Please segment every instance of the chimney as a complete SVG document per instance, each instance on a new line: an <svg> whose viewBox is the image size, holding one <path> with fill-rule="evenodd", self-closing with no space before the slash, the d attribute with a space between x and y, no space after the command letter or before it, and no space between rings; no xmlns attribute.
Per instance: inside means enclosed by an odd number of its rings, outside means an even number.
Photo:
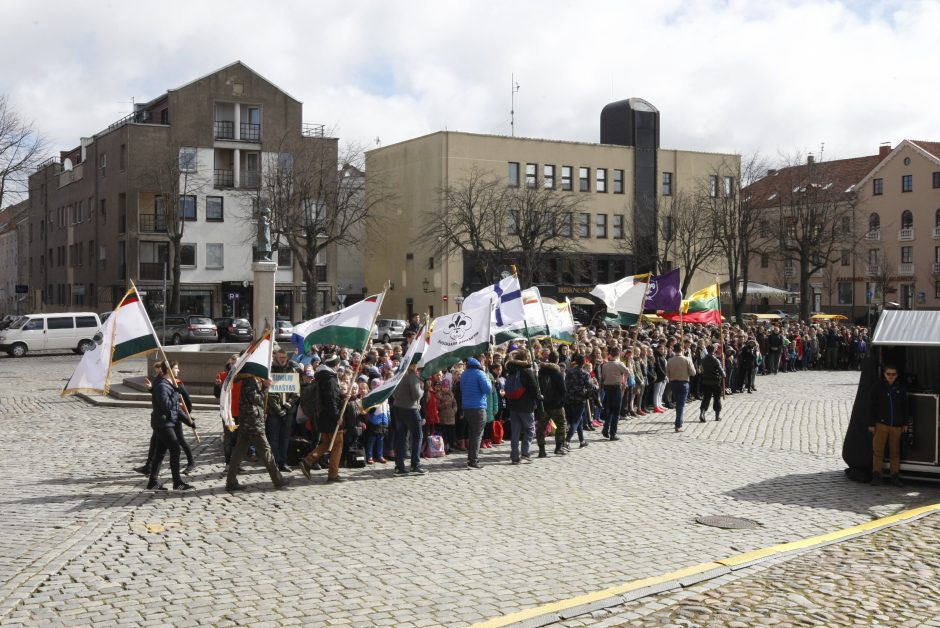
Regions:
<svg viewBox="0 0 940 628"><path fill-rule="evenodd" d="M767 172L767 176L772 176L777 174L777 169L768 169Z"/></svg>
<svg viewBox="0 0 940 628"><path fill-rule="evenodd" d="M890 142L885 142L879 145L879 157L884 157L888 155L892 150Z"/></svg>
<svg viewBox="0 0 940 628"><path fill-rule="evenodd" d="M807 163L808 165L812 165L815 163L815 159L813 154L811 152L807 157Z"/></svg>

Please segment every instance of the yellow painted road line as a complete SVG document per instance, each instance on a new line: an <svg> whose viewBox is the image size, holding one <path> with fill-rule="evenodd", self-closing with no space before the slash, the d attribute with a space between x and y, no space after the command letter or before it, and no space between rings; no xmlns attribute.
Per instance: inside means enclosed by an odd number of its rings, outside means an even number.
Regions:
<svg viewBox="0 0 940 628"><path fill-rule="evenodd" d="M622 595L636 590L676 581L723 567L733 568L767 558L809 549L877 530L935 512L940 512L940 503L909 510L840 530L796 541L771 546L710 562L703 563L657 576L639 579L590 593L493 618L474 625L474 628L498 628L531 620L541 616L559 612Z"/></svg>

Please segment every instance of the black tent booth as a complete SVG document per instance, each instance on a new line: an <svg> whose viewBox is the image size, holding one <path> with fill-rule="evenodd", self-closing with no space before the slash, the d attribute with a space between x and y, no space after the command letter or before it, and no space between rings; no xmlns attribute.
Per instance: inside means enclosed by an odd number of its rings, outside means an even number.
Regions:
<svg viewBox="0 0 940 628"><path fill-rule="evenodd" d="M908 425L912 435L902 437L901 472L903 476L940 479L940 358L940 311L916 311L884 310L873 334L869 359L864 364L848 428L845 436L842 455L849 468L846 474L856 479L870 478L872 462L872 438L867 428L870 422L870 392L882 376L883 365L888 364L896 366L901 380L908 389L911 420Z"/></svg>

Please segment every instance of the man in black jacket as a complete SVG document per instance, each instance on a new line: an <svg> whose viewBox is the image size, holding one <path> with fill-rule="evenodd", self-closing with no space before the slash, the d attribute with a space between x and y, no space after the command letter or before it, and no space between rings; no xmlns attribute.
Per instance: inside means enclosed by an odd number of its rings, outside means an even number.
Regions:
<svg viewBox="0 0 940 628"><path fill-rule="evenodd" d="M702 372L701 383L703 398L700 408L700 421L705 423L709 402L714 398L715 421L720 421L720 414L722 406L721 400L724 387L723 385L725 374L723 367L719 358L714 355L715 345L710 343L706 348L706 355L702 360L701 368Z"/></svg>
<svg viewBox="0 0 940 628"><path fill-rule="evenodd" d="M783 339L778 328L775 325L767 341L768 346L767 359L769 372L774 375L778 374L783 346Z"/></svg>
<svg viewBox="0 0 940 628"><path fill-rule="evenodd" d="M337 431L341 410L345 400L340 390L335 369L341 358L334 354L325 356L316 371L313 385L318 386L319 405L317 410L316 427L321 437L316 448L305 456L299 463L301 470L307 479L311 479L310 469L329 449L330 461L327 482L340 482L344 480L339 475L339 466L342 455L344 430L341 423ZM331 439L334 443L330 449ZM332 439L335 431L335 440Z"/></svg>
<svg viewBox="0 0 940 628"><path fill-rule="evenodd" d="M891 482L896 486L904 486L899 476L900 464L900 445L901 435L907 431L908 403L906 390L898 381L898 369L892 365L885 365L883 370L884 378L872 389L870 400L871 414L869 430L873 435L873 457L871 485L880 485L885 445L888 445L889 451Z"/></svg>
<svg viewBox="0 0 940 628"><path fill-rule="evenodd" d="M529 356L525 349L519 349L513 353L506 366L506 403L510 416L511 438L511 464L518 464L523 460L531 462L529 450L535 429L534 413L540 398L538 386ZM520 394L516 399L514 390L519 390ZM513 387L518 380L518 388Z"/></svg>
<svg viewBox="0 0 940 628"><path fill-rule="evenodd" d="M565 408L565 380L564 375L558 363L560 357L556 351L550 351L547 357L547 362L540 363L539 376L539 385L543 398L543 404L544 412L539 412L536 428L536 434L539 450L538 458L547 457L546 448L546 431L549 421L553 421L555 425L554 433L556 446L554 451L554 455L565 455L567 451L565 439L567 431Z"/></svg>

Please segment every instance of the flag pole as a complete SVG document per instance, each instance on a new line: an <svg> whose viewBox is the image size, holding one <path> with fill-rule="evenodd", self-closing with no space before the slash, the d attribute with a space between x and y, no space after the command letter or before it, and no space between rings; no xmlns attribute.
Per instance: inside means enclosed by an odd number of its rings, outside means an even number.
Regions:
<svg viewBox="0 0 940 628"><path fill-rule="evenodd" d="M644 293L638 320L634 328L633 336L631 346L635 346L637 342L640 325L642 321L645 309L645 304L647 297L651 275L647 272L647 280L645 284Z"/></svg>
<svg viewBox="0 0 940 628"><path fill-rule="evenodd" d="M387 279L383 287L383 291L379 300L373 316L372 322L369 327L365 342L360 352L360 358L353 381L357 379L361 371L364 360L363 358L366 350L371 339L372 328L374 327L386 294L389 288L390 283ZM344 399L339 415L328 449L331 452L337 436L340 424L343 420L344 416L350 397L350 391L348 391Z"/></svg>
<svg viewBox="0 0 940 628"><path fill-rule="evenodd" d="M171 366L162 344L154 332L154 338L157 340L158 350L162 356L163 361L168 370L173 387L179 389L179 383ZM180 408L189 421L194 424L191 427L196 443L200 445L201 441L198 433L195 428L193 419L186 406L185 402L181 398ZM139 293L132 278L128 278L132 289L137 295L139 301ZM112 342L112 353L114 348ZM164 311L164 317L167 315ZM110 368L109 370L109 378L110 376ZM115 325L115 332L117 326Z"/></svg>
<svg viewBox="0 0 940 628"><path fill-rule="evenodd" d="M718 308L718 324L720 335L720 350L722 358L722 371L725 372L725 365L724 338L721 312L720 289L720 285L716 274L716 285ZM726 388L727 380L726 382L727 375L724 375L722 379L722 399L726 398Z"/></svg>

